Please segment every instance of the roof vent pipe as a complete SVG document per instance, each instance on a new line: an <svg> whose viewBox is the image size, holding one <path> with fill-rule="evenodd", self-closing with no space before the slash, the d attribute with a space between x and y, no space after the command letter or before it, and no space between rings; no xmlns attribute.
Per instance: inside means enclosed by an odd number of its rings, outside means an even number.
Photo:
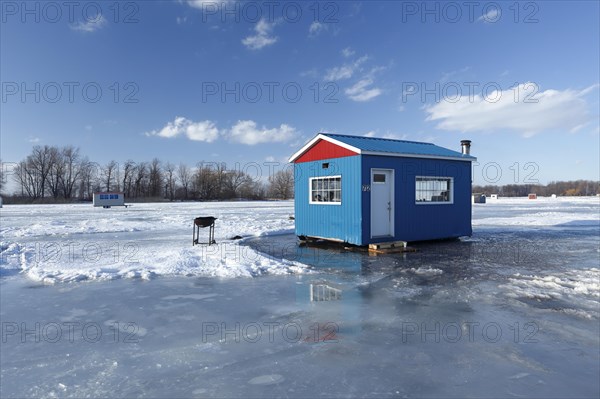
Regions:
<svg viewBox="0 0 600 399"><path fill-rule="evenodd" d="M470 155L471 140L461 140L461 151L463 155Z"/></svg>

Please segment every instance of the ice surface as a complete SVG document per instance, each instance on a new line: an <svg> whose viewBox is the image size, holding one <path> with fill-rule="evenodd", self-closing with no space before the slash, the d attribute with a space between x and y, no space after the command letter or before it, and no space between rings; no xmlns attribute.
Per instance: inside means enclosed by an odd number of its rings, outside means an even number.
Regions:
<svg viewBox="0 0 600 399"><path fill-rule="evenodd" d="M3 324L0 351L0 398L11 397L477 397L598 398L600 394L600 204L598 199L502 199L473 207L474 237L454 241L413 244L419 252L375 256L333 248L298 247L292 232L292 203L136 204L133 208L104 210L83 206L6 206L0 210L2 260L0 266L0 320ZM217 216L217 247L191 247L191 219L207 215ZM327 284L341 290L341 297L331 301L310 302L310 284ZM93 252L67 257L63 243L70 242L80 250L88 243L99 245L104 252L92 263ZM137 263L129 261L134 247ZM236 235L245 237L243 241L229 239Z"/></svg>
<svg viewBox="0 0 600 399"><path fill-rule="evenodd" d="M231 240L235 236L250 237L293 232L293 221L288 218L293 212L292 202L239 203L201 203L136 204L129 208L93 208L90 204L38 206L7 206L1 209L0 273L20 270L32 279L48 283L87 280L108 280L125 277L150 279L154 276L169 275L232 277L272 274L302 273L305 266L280 258L270 258L240 244L240 240ZM192 221L196 216L217 216L215 233L218 245L208 247L204 245L192 247ZM208 229L200 229L200 240L208 241Z"/></svg>

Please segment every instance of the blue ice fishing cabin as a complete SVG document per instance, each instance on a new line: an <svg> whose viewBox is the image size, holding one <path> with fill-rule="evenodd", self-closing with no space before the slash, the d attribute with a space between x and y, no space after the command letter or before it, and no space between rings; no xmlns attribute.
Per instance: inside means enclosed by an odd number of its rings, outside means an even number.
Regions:
<svg viewBox="0 0 600 399"><path fill-rule="evenodd" d="M471 235L471 191L472 173L471 162L477 159L470 155L470 140L461 140L462 152L457 152L429 143L324 133L320 133L288 159L294 164L295 180L295 234L300 237L318 238L358 245L396 241L416 241L453 238Z"/></svg>

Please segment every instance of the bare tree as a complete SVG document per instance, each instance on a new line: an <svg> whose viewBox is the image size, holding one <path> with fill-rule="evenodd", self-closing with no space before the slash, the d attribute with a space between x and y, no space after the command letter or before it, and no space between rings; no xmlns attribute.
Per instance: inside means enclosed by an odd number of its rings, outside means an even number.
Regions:
<svg viewBox="0 0 600 399"><path fill-rule="evenodd" d="M20 162L17 166L15 171L16 173L14 179L21 187L22 194L26 195L33 200L45 197L47 186L48 177L51 171L54 151L50 146L35 146L32 150L31 154L27 156L25 160Z"/></svg>
<svg viewBox="0 0 600 399"><path fill-rule="evenodd" d="M180 183L183 190L184 198L186 200L188 199L189 189L191 183L192 177L192 173L190 169L186 164L180 163L177 170L177 177Z"/></svg>
<svg viewBox="0 0 600 399"><path fill-rule="evenodd" d="M164 168L165 179L166 185L166 194L171 201L173 201L176 188L176 178L175 174L176 168L174 164L168 162Z"/></svg>
<svg viewBox="0 0 600 399"><path fill-rule="evenodd" d="M132 160L129 160L124 163L123 170L122 188L125 196L128 197L133 197L133 182L136 166Z"/></svg>
<svg viewBox="0 0 600 399"><path fill-rule="evenodd" d="M66 200L72 198L75 185L81 176L82 170L82 165L79 153L79 149L71 146L63 148L61 152L61 158L63 165L63 173L60 180L63 196Z"/></svg>
<svg viewBox="0 0 600 399"><path fill-rule="evenodd" d="M61 180L63 176L64 170L64 164L61 151L56 147L50 147L49 171L48 176L47 183L49 191L51 195L56 200L60 194L61 190Z"/></svg>
<svg viewBox="0 0 600 399"><path fill-rule="evenodd" d="M158 158L154 158L150 164L149 169L149 193L148 193L150 197L159 197L162 191L163 179L160 161Z"/></svg>
<svg viewBox="0 0 600 399"><path fill-rule="evenodd" d="M216 198L215 194L218 189L217 184L217 176L212 163L207 163L201 162L198 163L196 172L194 178L194 189L200 200L208 200Z"/></svg>
<svg viewBox="0 0 600 399"><path fill-rule="evenodd" d="M19 186L21 191L21 196L26 196L31 199L37 199L37 190L36 177L34 176L33 169L29 167L28 162L26 161L22 161L17 164L15 169L15 173L13 177L15 181Z"/></svg>
<svg viewBox="0 0 600 399"><path fill-rule="evenodd" d="M290 169L286 169L277 172L273 175L269 177L269 194L275 198L286 199L293 198L294 180L294 172Z"/></svg>
<svg viewBox="0 0 600 399"><path fill-rule="evenodd" d="M95 190L94 183L97 179L100 173L98 164L89 161L86 157L81 160L80 169L80 182L79 195L80 199L85 199L89 200L92 199Z"/></svg>
<svg viewBox="0 0 600 399"><path fill-rule="evenodd" d="M266 196L266 189L264 184L258 181L255 181L249 178L248 182L240 187L240 196L244 198L253 199L264 199Z"/></svg>
<svg viewBox="0 0 600 399"><path fill-rule="evenodd" d="M146 191L147 183L147 163L143 162L138 164L135 170L135 174L134 187L135 197L139 197L145 195L147 195Z"/></svg>
<svg viewBox="0 0 600 399"><path fill-rule="evenodd" d="M103 172L102 183L103 189L106 191L111 191L113 185L117 175L118 164L112 159L104 168Z"/></svg>
<svg viewBox="0 0 600 399"><path fill-rule="evenodd" d="M48 176L52 167L52 163L54 159L54 151L51 147L47 146L35 146L32 151L32 153L28 158L28 162L31 168L33 168L34 173L37 177L38 191L38 198L45 198Z"/></svg>
<svg viewBox="0 0 600 399"><path fill-rule="evenodd" d="M231 199L232 198L240 197L242 188L248 187L252 184L252 180L250 176L244 172L240 170L232 170L227 172L227 177L225 183L225 188L230 194Z"/></svg>

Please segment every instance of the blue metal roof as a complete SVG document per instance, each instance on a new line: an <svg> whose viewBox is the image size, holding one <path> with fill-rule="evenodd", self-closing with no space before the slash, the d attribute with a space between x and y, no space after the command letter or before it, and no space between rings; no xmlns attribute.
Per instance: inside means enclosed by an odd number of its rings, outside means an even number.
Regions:
<svg viewBox="0 0 600 399"><path fill-rule="evenodd" d="M394 154L399 154L417 156L455 158L467 160L476 160L476 157L469 155L465 155L460 152L452 150L429 143L401 140L388 139L382 138L354 136L326 133L320 133L323 135L351 146L359 149L363 152L370 153L380 153L385 156L385 153Z"/></svg>

